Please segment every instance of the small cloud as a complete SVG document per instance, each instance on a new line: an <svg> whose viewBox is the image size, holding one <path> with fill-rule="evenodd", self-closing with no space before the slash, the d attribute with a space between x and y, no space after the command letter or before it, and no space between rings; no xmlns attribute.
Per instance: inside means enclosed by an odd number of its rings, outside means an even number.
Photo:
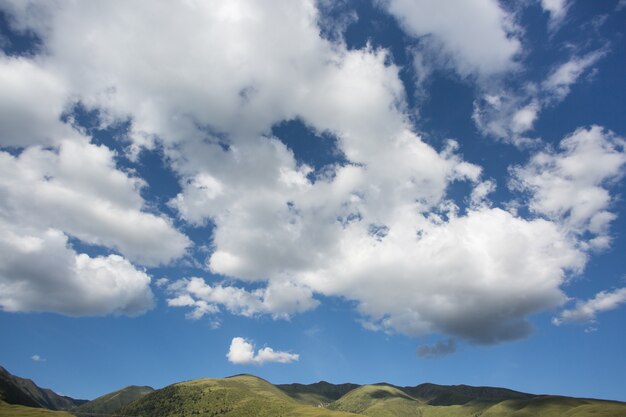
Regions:
<svg viewBox="0 0 626 417"><path fill-rule="evenodd" d="M169 279L165 278L166 277L161 277L155 281L155 285L160 288L165 286L169 283Z"/></svg>
<svg viewBox="0 0 626 417"><path fill-rule="evenodd" d="M621 304L626 303L626 287L610 292L606 291L601 291L592 299L585 301L578 301L574 308L562 311L558 316L552 319L552 323L557 326L566 323L594 323L598 312L608 311L615 309Z"/></svg>
<svg viewBox="0 0 626 417"><path fill-rule="evenodd" d="M46 359L37 354L35 354L31 356L31 359L36 362L45 362L46 360Z"/></svg>
<svg viewBox="0 0 626 417"><path fill-rule="evenodd" d="M265 347L257 351L257 353L254 352L255 347L253 343L241 337L236 337L232 339L229 351L226 356L231 363L239 365L261 365L267 362L286 363L290 363L299 360L299 355L281 351L275 351L269 347Z"/></svg>
<svg viewBox="0 0 626 417"><path fill-rule="evenodd" d="M318 325L315 325L303 331L304 334L308 337L313 337L322 332L322 328Z"/></svg>
<svg viewBox="0 0 626 417"><path fill-rule="evenodd" d="M440 341L432 345L422 345L417 348L417 356L424 358L437 358L447 356L456 352L456 343L454 339L449 339L442 341Z"/></svg>

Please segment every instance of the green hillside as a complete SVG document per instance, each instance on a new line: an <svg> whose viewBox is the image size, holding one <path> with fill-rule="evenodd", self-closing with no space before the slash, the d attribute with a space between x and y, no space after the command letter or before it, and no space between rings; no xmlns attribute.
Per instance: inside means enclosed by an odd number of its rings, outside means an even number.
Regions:
<svg viewBox="0 0 626 417"><path fill-rule="evenodd" d="M529 399L535 397L535 395L520 392L502 388L488 387L476 387L464 385L455 385L449 386L426 383L413 387L398 387L409 395L431 405L462 405L471 402L481 402L494 403L506 400L519 399Z"/></svg>
<svg viewBox="0 0 626 417"><path fill-rule="evenodd" d="M74 417L73 415L63 411L54 411L41 408L36 408L13 404L9 404L3 401L0 401L0 417Z"/></svg>
<svg viewBox="0 0 626 417"><path fill-rule="evenodd" d="M202 379L175 384L153 392L125 407L118 413L140 417L171 417L194 416L204 417L215 416L248 417L348 417L354 414L336 412L298 403L277 387L262 379L251 375L239 375L222 379Z"/></svg>
<svg viewBox="0 0 626 417"><path fill-rule="evenodd" d="M443 400L461 402L461 404L443 405L432 405L423 400L410 396L406 391L412 391L387 385L368 385L353 390L335 402L330 404L327 408L377 417L541 417L626 417L626 403L608 401L551 396L537 396L496 388L457 386L438 386L430 387L434 392L445 393L443 397L437 395L426 400L437 403ZM475 392L476 398L469 401L465 401L470 392ZM509 399L505 399L506 395L510 395Z"/></svg>
<svg viewBox="0 0 626 417"><path fill-rule="evenodd" d="M117 415L140 417L352 417L358 416L383 417L626 417L626 403L591 399L528 394L501 388L468 386L464 385L446 386L431 384L422 384L415 387L398 387L387 384L364 385L346 384L335 385L324 381L309 385L299 384L274 385L254 375L238 375L221 379L201 379L177 383L158 390L149 387L130 386L98 398L69 411L51 411L49 405L41 405L42 398L74 400L37 387L32 381L14 376L0 367L0 417L101 417ZM33 407L10 403L4 398L34 405Z"/></svg>
<svg viewBox="0 0 626 417"><path fill-rule="evenodd" d="M292 398L301 403L305 404L314 405L327 404L337 400L350 391L360 386L352 383L340 384L332 384L325 381L321 381L316 383L306 385L297 383L289 384L275 385Z"/></svg>
<svg viewBox="0 0 626 417"><path fill-rule="evenodd" d="M134 401L154 391L153 387L145 386L129 386L120 390L104 395L86 403L72 410L73 413L76 413L86 417L92 414L110 414L118 411L123 407L128 405Z"/></svg>
<svg viewBox="0 0 626 417"><path fill-rule="evenodd" d="M356 388L328 406L329 409L344 411L373 416L387 417L388 416L421 416L421 409L424 403L410 396L398 388L388 385L381 384L379 385L367 385Z"/></svg>

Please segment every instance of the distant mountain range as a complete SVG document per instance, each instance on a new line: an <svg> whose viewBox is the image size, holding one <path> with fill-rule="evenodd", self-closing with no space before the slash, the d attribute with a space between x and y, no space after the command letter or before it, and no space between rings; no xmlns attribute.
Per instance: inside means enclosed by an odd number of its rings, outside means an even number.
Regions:
<svg viewBox="0 0 626 417"><path fill-rule="evenodd" d="M423 384L412 387L399 387L384 383L371 385L343 384L336 385L323 381L312 384L292 384L274 385L254 375L240 375L219 379L201 379L177 383L158 390L145 386L130 386L90 401L78 400L58 395L50 390L37 387L32 381L14 376L0 366L0 417L99 417L114 416L137 417L214 417L218 416L241 417L326 417L368 416L373 417L599 417L626 417L626 403L622 402L523 393L502 388Z"/></svg>

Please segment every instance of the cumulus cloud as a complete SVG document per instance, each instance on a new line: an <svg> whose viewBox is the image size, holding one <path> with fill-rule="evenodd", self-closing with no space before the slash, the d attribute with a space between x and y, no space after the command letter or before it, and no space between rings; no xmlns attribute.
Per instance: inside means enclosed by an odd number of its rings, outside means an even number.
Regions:
<svg viewBox="0 0 626 417"><path fill-rule="evenodd" d="M567 61L553 68L540 83L528 82L521 87L514 90L502 89L484 93L481 97L474 101L473 119L476 125L483 134L520 146L526 146L538 142L529 136L534 128L535 123L544 109L554 106L564 100L570 92L571 87L599 60L608 53L606 49L600 49L583 56L573 56Z"/></svg>
<svg viewBox="0 0 626 417"><path fill-rule="evenodd" d="M58 148L31 146L15 157L7 152L0 152L0 192L4 197L0 203L1 215L15 223L44 230L50 228L61 230L90 244L113 247L132 260L145 264L152 265L166 262L183 255L189 240L174 228L167 218L144 211L144 203L139 191L145 184L142 180L117 169L111 152L107 147L90 144L86 138L80 138L60 140Z"/></svg>
<svg viewBox="0 0 626 417"><path fill-rule="evenodd" d="M620 288L613 291L601 291L592 299L585 301L577 301L574 309L567 309L560 312L558 316L553 318L552 322L556 325L560 325L566 323L592 323L596 321L596 315L601 312L612 310L618 308L621 304L626 303L626 288Z"/></svg>
<svg viewBox="0 0 626 417"><path fill-rule="evenodd" d="M45 362L46 360L46 359L37 354L35 354L31 356L31 360L35 361L36 362Z"/></svg>
<svg viewBox="0 0 626 417"><path fill-rule="evenodd" d="M137 269L125 259L117 255L94 257L77 253L69 247L67 236L59 230L51 229L43 230L10 224L0 218L0 307L6 312L56 312L72 316L116 314L138 315L153 307L153 296L149 286L150 278L144 271Z"/></svg>
<svg viewBox="0 0 626 417"><path fill-rule="evenodd" d="M168 290L172 296L167 301L169 306L178 307L190 307L194 310L189 314L190 318L198 319L207 314L214 314L219 312L221 307L234 314L250 317L262 314L271 314L276 318L288 319L292 314L308 311L315 308L319 302L313 298L313 294L310 288L303 286L299 286L287 281L282 282L273 281L265 288L252 291L233 286L218 284L212 286L208 284L201 278L193 277L194 278L178 280L168 286Z"/></svg>
<svg viewBox="0 0 626 417"><path fill-rule="evenodd" d="M190 319L225 311L251 317L263 314L284 318L316 308L315 294L351 300L369 327L415 335L438 332L476 343L496 343L526 336L530 332L529 315L562 305L568 298L560 288L570 274L583 270L587 255L582 235L565 226L571 215L524 217L497 207L487 198L496 185L483 177L481 168L462 159L454 140L437 149L423 140L410 123L400 71L384 48L354 49L321 37L315 1L265 2L244 1L165 3L155 8L153 2L12 2L14 19L40 35L47 54L37 59L37 68L62 81L63 90L102 115L102 123L130 120L129 138L137 150L159 144L180 182L182 190L167 203L190 226L213 224L212 245L205 266L224 280L210 283L200 278L187 278L167 284L169 306L188 308ZM94 259L74 252L67 244L67 235L115 249L133 262L151 265L170 261L183 253L188 240L173 228L168 218L147 211L139 194L143 181L115 168L110 150L81 139L58 142L53 150L33 145L18 155L1 154L8 175L0 176L4 195L11 196L0 207L20 224L12 233L26 242L10 249L28 251L33 240L44 242L35 249L63 255L41 257L58 263L56 271L75 271L65 283L90 296L82 281L99 265L120 286L143 283L122 302L102 311L140 311L146 308L149 278L117 254ZM495 0L448 3L421 1L412 5L401 0L385 3L410 34L441 46L460 74L488 76L512 69L521 47L511 17ZM303 163L283 139L272 134L272 125L296 119L313 132L332 135L343 160L317 170ZM28 280L5 279L14 294L24 294L4 302L10 311L66 308L61 294L55 301L62 307L37 304L26 289L38 294L57 277L45 278L18 262L10 277L30 276ZM539 197L543 188L528 178L561 175L551 165L538 163L519 168L519 187ZM543 102L515 107L511 123L520 134L533 126ZM266 347L255 354L250 342L236 338L234 357L249 363L282 356ZM471 206L463 212L447 195L454 182L466 182L470 188ZM556 95L577 76L576 70L565 70L544 86ZM38 204L52 215L38 218L22 189L37 189ZM607 216L584 222L586 229L606 237ZM573 145L577 156L597 148Z"/></svg>
<svg viewBox="0 0 626 417"><path fill-rule="evenodd" d="M255 355L255 347L253 343L241 337L233 337L229 350L226 356L231 363L238 365L262 365L265 363L291 363L299 360L299 355L281 351L275 351L269 347L260 348Z"/></svg>
<svg viewBox="0 0 626 417"><path fill-rule="evenodd" d="M437 358L445 356L452 354L456 352L456 343L454 339L445 339L447 340L439 341L432 345L420 345L417 349L417 356L424 358Z"/></svg>
<svg viewBox="0 0 626 417"><path fill-rule="evenodd" d="M472 75L489 76L515 68L515 59L522 49L512 15L502 8L497 0L477 0L458 2L451 0L420 0L416 1L404 0L387 0L381 2L387 11L394 16L409 35L419 38L433 49L445 55L441 58L450 60L454 68L463 76Z"/></svg>
<svg viewBox="0 0 626 417"><path fill-rule="evenodd" d="M610 211L612 199L607 185L623 177L626 164L626 140L598 126L579 129L562 140L559 145L560 152L545 151L536 153L527 165L512 168L513 179L511 185L513 189L530 193L529 208L534 212L556 221L571 233L579 235L590 233L595 237L587 243L593 248L605 248L610 244L609 225L616 215Z"/></svg>
<svg viewBox="0 0 626 417"><path fill-rule="evenodd" d="M68 96L68 92L63 80L41 67L40 63L31 59L16 57L7 57L0 51L0 146L22 147L34 144L55 144L59 138L71 134L71 129L59 120L64 110Z"/></svg>

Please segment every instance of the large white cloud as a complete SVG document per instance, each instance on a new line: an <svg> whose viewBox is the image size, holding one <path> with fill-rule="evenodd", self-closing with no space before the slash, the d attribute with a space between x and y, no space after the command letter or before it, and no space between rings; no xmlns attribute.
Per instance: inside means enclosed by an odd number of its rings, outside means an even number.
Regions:
<svg viewBox="0 0 626 417"><path fill-rule="evenodd" d="M453 140L439 150L427 144L409 124L402 82L386 51L373 49L349 50L320 36L315 2L243 1L156 3L146 1L88 4L81 2L30 3L30 7L13 9L17 20L39 32L47 52L37 65L57 77L75 98L100 110L104 122L131 118L131 138L137 148L160 142L171 166L181 179L182 191L169 202L183 220L194 225L214 223L213 248L206 265L215 273L230 277L230 282L208 283L197 277L171 283L169 305L191 308L191 318L215 313L220 309L243 315L271 314L278 319L316 307L315 293L353 300L370 326L415 335L438 331L477 343L491 343L523 337L530 331L528 316L563 304L567 298L560 288L570 273L581 272L587 256L580 235L563 226L564 216L529 219L490 205L487 196L496 186L481 177L481 168L463 161ZM60 228L86 241L114 247L129 258L144 263L164 262L180 254L186 242L162 217L144 212L137 191L142 181L112 169L105 149L80 142L61 142L58 154L41 148L26 149L20 157L5 155L6 163L16 168L19 180L40 188L42 199L51 186L65 190L66 181L92 198L78 178L60 176L64 153L79 149L108 167L107 186L126 191L105 196L125 227L114 228L94 197L88 204L73 200L71 207L44 199L45 204L63 213L80 208L93 221L84 225L57 215L49 227ZM414 36L430 35L443 46L460 74L488 76L513 68L520 49L511 18L496 1L472 1L473 6L422 1L414 4L432 12L426 21L402 0L387 4ZM302 163L282 141L269 133L272 124L298 118L315 132L333 134L346 161L316 171ZM471 206L463 212L445 197L451 183L464 180L471 185ZM520 132L532 126L537 111L530 106L514 118ZM44 227L26 211L21 214L14 210L10 216ZM252 281L257 290L247 290L232 281ZM8 184L5 191L19 202L23 197ZM575 73L564 71L555 91ZM551 166L538 165L536 174L551 173ZM57 169L52 176L39 166L44 163ZM254 362L254 352L246 346L243 356ZM34 177L20 173L32 165ZM528 188L538 199L542 189Z"/></svg>

